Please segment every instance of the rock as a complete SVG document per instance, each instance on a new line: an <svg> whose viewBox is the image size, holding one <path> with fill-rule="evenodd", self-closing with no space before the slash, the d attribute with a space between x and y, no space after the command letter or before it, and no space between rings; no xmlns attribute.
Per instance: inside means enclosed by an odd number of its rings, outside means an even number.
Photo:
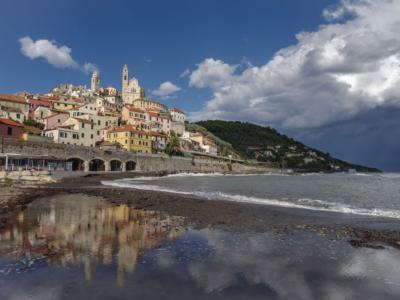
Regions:
<svg viewBox="0 0 400 300"><path fill-rule="evenodd" d="M49 176L40 176L39 179L41 182L45 182L49 183L56 182L56 180Z"/></svg>
<svg viewBox="0 0 400 300"><path fill-rule="evenodd" d="M11 179L12 180L18 180L20 177L19 172L10 172L9 174L8 172L7 178Z"/></svg>
<svg viewBox="0 0 400 300"><path fill-rule="evenodd" d="M50 176L51 175L50 171L39 171L39 175L42 176Z"/></svg>
<svg viewBox="0 0 400 300"><path fill-rule="evenodd" d="M35 176L22 176L20 179L24 181L38 181L40 180L39 177Z"/></svg>
<svg viewBox="0 0 400 300"><path fill-rule="evenodd" d="M23 171L19 174L22 176L32 176L32 172L28 170L24 170L26 171Z"/></svg>
<svg viewBox="0 0 400 300"><path fill-rule="evenodd" d="M378 245L369 243L361 240L350 240L349 242L353 247L358 248L369 248L378 250L382 249L386 249L381 245Z"/></svg>

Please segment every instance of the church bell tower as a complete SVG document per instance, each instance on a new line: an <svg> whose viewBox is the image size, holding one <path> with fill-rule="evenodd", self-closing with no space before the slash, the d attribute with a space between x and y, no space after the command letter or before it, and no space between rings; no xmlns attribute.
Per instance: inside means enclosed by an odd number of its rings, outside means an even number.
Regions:
<svg viewBox="0 0 400 300"><path fill-rule="evenodd" d="M92 92L97 92L99 88L100 82L100 77L98 71L94 71L92 75L91 82L91 88Z"/></svg>
<svg viewBox="0 0 400 300"><path fill-rule="evenodd" d="M125 64L123 68L122 75L122 99L125 100L126 96L127 91L128 93L129 79L129 73L128 66Z"/></svg>

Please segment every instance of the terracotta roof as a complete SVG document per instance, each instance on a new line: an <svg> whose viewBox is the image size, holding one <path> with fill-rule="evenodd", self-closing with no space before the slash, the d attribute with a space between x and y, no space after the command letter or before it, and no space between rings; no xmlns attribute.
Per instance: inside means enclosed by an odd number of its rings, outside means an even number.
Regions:
<svg viewBox="0 0 400 300"><path fill-rule="evenodd" d="M129 111L134 112L145 113L145 111L141 109L137 108L128 108Z"/></svg>
<svg viewBox="0 0 400 300"><path fill-rule="evenodd" d="M10 94L0 94L0 101L5 101L21 103L27 104L27 103L24 97L12 95Z"/></svg>
<svg viewBox="0 0 400 300"><path fill-rule="evenodd" d="M176 112L184 114L185 113L181 110L177 108L173 108L169 110L175 112Z"/></svg>
<svg viewBox="0 0 400 300"><path fill-rule="evenodd" d="M155 135L159 136L166 137L166 135L155 131L148 131L146 132L150 135Z"/></svg>
<svg viewBox="0 0 400 300"><path fill-rule="evenodd" d="M36 99L32 98L28 98L28 103L38 103L43 106L50 106L52 103L52 101L47 99L39 99L41 98Z"/></svg>
<svg viewBox="0 0 400 300"><path fill-rule="evenodd" d="M21 109L11 107L1 106L0 108L1 110L9 112L22 113Z"/></svg>
<svg viewBox="0 0 400 300"><path fill-rule="evenodd" d="M19 127L24 127L23 125L19 123L9 119L1 118L0 119L0 123L5 125Z"/></svg>
<svg viewBox="0 0 400 300"><path fill-rule="evenodd" d="M139 130L134 126L132 125L122 125L124 126L115 127L108 131L111 133L114 132L133 132L137 133L148 134L147 132Z"/></svg>
<svg viewBox="0 0 400 300"><path fill-rule="evenodd" d="M148 112L148 113L151 117L155 117L163 119L168 119L164 116L153 112Z"/></svg>

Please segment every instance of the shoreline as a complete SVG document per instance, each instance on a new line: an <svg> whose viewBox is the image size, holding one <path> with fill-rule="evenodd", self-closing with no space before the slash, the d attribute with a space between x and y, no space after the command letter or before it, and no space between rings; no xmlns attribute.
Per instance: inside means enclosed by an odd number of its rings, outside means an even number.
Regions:
<svg viewBox="0 0 400 300"><path fill-rule="evenodd" d="M130 178L168 175L164 173L104 173L102 174L79 174L62 178L58 182L32 187L22 187L14 189L17 191L7 207L0 207L0 228L7 223L9 216L25 208L27 204L39 198L65 194L83 194L101 198L115 205L125 204L136 209L159 211L174 216L184 217L188 226L197 229L208 227L237 232L262 232L269 231L293 233L306 230L328 236L334 240L346 240L354 247L364 247L380 249L386 246L400 248L400 225L396 219L354 215L334 212L315 211L299 208L280 207L260 204L235 202L225 200L207 199L192 195L186 195L164 192L140 190L132 188L115 187L102 185L100 181Z"/></svg>

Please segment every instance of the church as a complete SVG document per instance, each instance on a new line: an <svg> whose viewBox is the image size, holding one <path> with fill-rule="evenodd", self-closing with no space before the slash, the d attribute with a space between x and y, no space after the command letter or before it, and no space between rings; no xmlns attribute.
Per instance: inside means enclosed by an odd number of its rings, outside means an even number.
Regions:
<svg viewBox="0 0 400 300"><path fill-rule="evenodd" d="M139 81L135 78L130 79L129 77L129 73L128 66L125 64L123 68L122 75L122 98L124 103L128 104L133 105L134 101L134 100L138 99L143 98L144 94L142 89L139 84Z"/></svg>

